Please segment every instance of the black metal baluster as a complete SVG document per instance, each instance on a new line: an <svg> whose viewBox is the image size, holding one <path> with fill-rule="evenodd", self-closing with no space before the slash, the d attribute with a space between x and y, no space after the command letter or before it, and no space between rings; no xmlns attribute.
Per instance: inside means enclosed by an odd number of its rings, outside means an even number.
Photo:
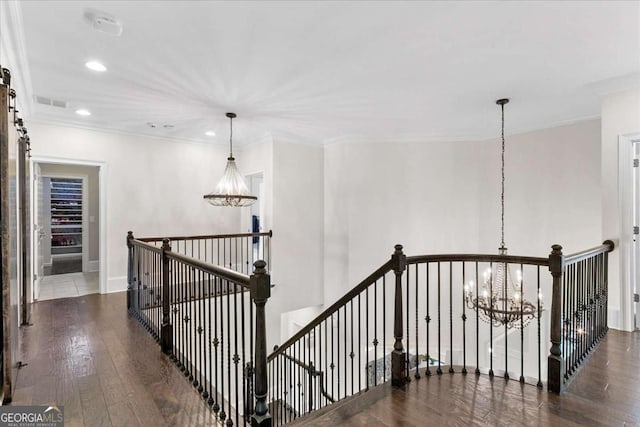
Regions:
<svg viewBox="0 0 640 427"><path fill-rule="evenodd" d="M358 390L361 391L362 389L361 374L362 368L361 370L362 365L361 354L362 353L361 336L362 329L361 322L362 318L361 313L361 293L358 293L358 384L359 382ZM326 372L326 365L325 370ZM326 344L325 347L326 349Z"/></svg>
<svg viewBox="0 0 640 427"><path fill-rule="evenodd" d="M425 265L426 273L425 271L426 285L425 287L426 303L425 330L426 330L426 344L427 366L425 370L425 376L431 376L430 364L431 359L430 348L430 341L429 337L430 333L430 320L431 322L430 313L430 291L429 282L430 278L429 269L429 262L426 262Z"/></svg>
<svg viewBox="0 0 640 427"><path fill-rule="evenodd" d="M242 344L241 349L242 353L241 360L241 366L245 367L247 362L246 359L246 354L245 325L245 297L246 293L244 288L240 288L241 293L240 296L241 323L241 342ZM243 386L244 397L250 394L249 384L244 381ZM244 407L246 408L250 408L253 406L250 402L246 402L246 399L242 399L245 400ZM243 411L245 422L248 419L246 411Z"/></svg>
<svg viewBox="0 0 640 427"><path fill-rule="evenodd" d="M503 263L504 273L503 294L504 292L503 298L502 309L506 311L507 310L506 301L507 290L509 285L509 263ZM504 330L505 354L505 366L504 377L507 381L509 379L508 366L508 326L506 321L504 324L505 329Z"/></svg>
<svg viewBox="0 0 640 427"><path fill-rule="evenodd" d="M437 264L437 312L438 334L438 352L437 361L438 363L437 374L440 375L442 374L441 363L441 306L441 265L439 261Z"/></svg>
<svg viewBox="0 0 640 427"><path fill-rule="evenodd" d="M489 283L490 287L489 296L490 305L489 310L489 316L490 320L489 324L490 338L490 347L489 351L490 355L490 365L489 376L492 377L494 376L493 365L493 317L494 319L493 310L494 305L493 282L493 269L492 262L490 262L489 273Z"/></svg>
<svg viewBox="0 0 640 427"><path fill-rule="evenodd" d="M339 308L336 314L336 329L337 333L336 340L336 351L337 367L336 365L337 371L337 397L340 401L340 384L341 386L340 377L340 321Z"/></svg>
<svg viewBox="0 0 640 427"><path fill-rule="evenodd" d="M354 348L354 333L353 328L354 324L353 319L353 299L351 299L349 303L350 303L350 321L351 331L350 335L351 347L351 351L349 356L351 360L351 395L354 395L355 391L354 390L354 355L355 357Z"/></svg>
<svg viewBox="0 0 640 427"><path fill-rule="evenodd" d="M536 268L537 272L537 340L538 370L538 378L537 387L542 388L543 386L541 379L541 313L541 301L540 276L540 268L539 264Z"/></svg>
<svg viewBox="0 0 640 427"><path fill-rule="evenodd" d="M224 298L228 299L225 295L225 285L226 281L220 278L218 278L219 283L218 298L220 304L219 309L220 316L219 320L220 330L220 357L219 361L220 367L220 380L221 384L220 397L220 410L219 419L224 422L226 420L227 414L225 410L225 381L224 368L225 354L224 356L225 345L228 345L225 339L224 304ZM229 375L226 380L228 389L230 390L230 385L229 381L230 377Z"/></svg>
<svg viewBox="0 0 640 427"><path fill-rule="evenodd" d="M206 348L208 349L207 364L206 366L208 366L206 379L208 383L208 389L203 396L207 401L208 406L211 408L214 402L212 391L213 393L213 375L212 375L214 368L212 364L213 354L212 347L213 343L212 342L215 331L212 334L212 312L215 307L215 301L212 301L212 289L211 276L209 273L207 276L207 318L208 316L207 327ZM205 242L205 249L206 247L206 240Z"/></svg>
<svg viewBox="0 0 640 427"><path fill-rule="evenodd" d="M449 373L454 373L453 362L453 304L452 306L453 300L453 271L452 260L449 263L449 320L450 342L449 352L450 354L450 362Z"/></svg>
<svg viewBox="0 0 640 427"><path fill-rule="evenodd" d="M365 338L366 346L365 350L366 358L366 390L368 390L370 385L369 379L371 375L370 374L370 370L371 368L369 362L369 327L369 286L365 290L365 299L366 303L365 308L365 314L366 318L365 325ZM333 397L333 390L332 395Z"/></svg>
<svg viewBox="0 0 640 427"><path fill-rule="evenodd" d="M520 345L520 355L521 369L520 382L523 383L525 382L524 371L524 329L523 308L525 299L524 297L525 293L524 286L524 268L522 262L520 265L520 321L520 336L521 340Z"/></svg>
<svg viewBox="0 0 640 427"><path fill-rule="evenodd" d="M224 284L225 284L224 288L226 304L226 312L227 340L226 344L227 354L227 381L228 387L227 410L227 419L226 423L229 427L233 425L233 421L231 418L233 413L231 405L232 401L231 367L233 361L231 351L232 336L231 331L231 297L229 293L231 289L229 281L225 279Z"/></svg>
<svg viewBox="0 0 640 427"><path fill-rule="evenodd" d="M419 296L418 285L419 279L418 268L418 264L415 264L415 328L416 364L416 368L414 376L417 380L421 378L419 368L420 361L419 342ZM407 268L407 274L409 273L410 267L409 265Z"/></svg>
<svg viewBox="0 0 640 427"><path fill-rule="evenodd" d="M188 304L189 306L189 319L187 324L188 328L187 327L189 342L189 362L188 371L189 373L188 380L192 382L194 378L193 372L195 369L195 328L190 325L195 325L194 306L194 301L195 269L192 267L189 268L189 286L190 296ZM189 327L193 328L192 331Z"/></svg>
<svg viewBox="0 0 640 427"><path fill-rule="evenodd" d="M462 375L467 374L466 361L466 320L467 322L465 296L466 298L465 287L467 286L466 281L466 272L465 268L466 264L463 260L462 265L462 285L463 283L462 292L462 300L461 298L462 306L462 314L461 318L463 322L463 362Z"/></svg>
<svg viewBox="0 0 640 427"><path fill-rule="evenodd" d="M520 263L520 382L524 385L524 311L524 266Z"/></svg>
<svg viewBox="0 0 640 427"><path fill-rule="evenodd" d="M188 315L187 298L187 282L186 278L187 276L186 265L182 262L180 263L181 269L181 281L180 285L181 291L181 303L182 307L181 314L182 318L180 319L181 331L181 345L182 349L181 366L181 371L184 372L187 370L187 357L188 357L186 333L186 319Z"/></svg>
<svg viewBox="0 0 640 427"><path fill-rule="evenodd" d="M331 395L335 397L334 390L334 381L335 383L334 370L335 366L334 359L334 329L333 312L331 315L331 329L330 327L331 333L331 362L330 366L331 372L331 378L332 382L331 389ZM338 396L338 401L339 399L339 394Z"/></svg>
<svg viewBox="0 0 640 427"><path fill-rule="evenodd" d="M386 371L387 373L386 366L387 366L386 361L386 353L387 349L386 342L386 274L382 276L382 299L383 297L382 305L382 328L383 344L382 348L383 358L382 357L383 365L383 381L386 381Z"/></svg>
<svg viewBox="0 0 640 427"><path fill-rule="evenodd" d="M212 291L213 295L213 325L214 337L211 343L213 345L214 365L213 372L214 376L215 392L212 396L214 401L212 407L216 416L222 407L219 401L220 397L220 386L218 380L218 373L220 369L218 361L218 348L220 341L218 337L219 331L218 327L219 325L218 308L219 300L221 299L218 295L219 281L220 279L214 276L213 289Z"/></svg>
<svg viewBox="0 0 640 427"><path fill-rule="evenodd" d="M344 397L348 396L347 395L347 365L348 367L347 360L347 312L347 304L343 308L343 343L344 347L343 356L343 360L344 364L343 369L343 377L344 393ZM338 314L339 316L339 309Z"/></svg>
<svg viewBox="0 0 640 427"><path fill-rule="evenodd" d="M203 344L203 334L204 330L203 326L203 312L204 290L203 286L204 278L204 272L198 269L198 282L196 283L197 291L197 295L196 299L197 305L198 325L197 329L198 337L198 370L197 375L194 381L194 386L197 386L197 390L201 395L204 390L203 383L203 370L205 351Z"/></svg>
<svg viewBox="0 0 640 427"><path fill-rule="evenodd" d="M479 309L477 303L475 308L476 322L476 365L475 374L478 375L480 374L480 370L479 357L480 352L479 347L480 338L479 331ZM479 266L477 260L475 263L475 292L476 298L479 298L479 285L478 281L479 275Z"/></svg>
<svg viewBox="0 0 640 427"><path fill-rule="evenodd" d="M233 358L235 374L235 418L237 423L239 419L239 372L238 365L240 360L238 350L238 306L237 301L238 291L238 285L234 282L232 283L233 289L233 308L234 330L234 353ZM237 244L236 246L236 261L237 259Z"/></svg>
<svg viewBox="0 0 640 427"><path fill-rule="evenodd" d="M373 368L374 372L373 379L373 383L374 387L376 386L378 381L377 364L378 359L377 354L377 346L378 342L377 337L377 279L373 285L374 289L373 290L374 303L373 312L374 318L373 325L374 329L373 333L374 337L372 342L374 349L374 353Z"/></svg>
<svg viewBox="0 0 640 427"><path fill-rule="evenodd" d="M411 338L410 331L410 280L410 266L407 266L406 271L406 278L405 276L406 284L406 318L405 316L406 322L406 341L405 364L405 371L408 382L410 379L410 336Z"/></svg>
<svg viewBox="0 0 640 427"><path fill-rule="evenodd" d="M328 360L329 358L326 352L327 352L328 348L328 335L327 331L328 325L328 320L326 319L323 321L325 329L324 340L324 352L325 356L324 373L326 381L325 382L327 388L328 390L329 380L329 369L328 371L329 364ZM332 395L333 397L333 393L332 391Z"/></svg>

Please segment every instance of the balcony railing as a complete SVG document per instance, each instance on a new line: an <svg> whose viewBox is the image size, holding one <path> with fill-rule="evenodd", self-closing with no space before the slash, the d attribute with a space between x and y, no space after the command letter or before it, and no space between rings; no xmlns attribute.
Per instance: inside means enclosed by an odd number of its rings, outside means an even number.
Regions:
<svg viewBox="0 0 640 427"><path fill-rule="evenodd" d="M390 259L266 357L265 305L270 295L270 278L264 261L256 260L251 276L243 272L249 256L266 253L272 233L261 234L263 250L256 250L252 235L232 235L247 243L233 243L238 250L215 252L217 238L223 242L228 236L201 236L175 239L181 250L173 250L171 239L135 239L131 233L127 238L129 257L128 309L147 328L225 424L280 425L385 382L400 387L412 380L447 374L487 374L543 387L545 382L549 391L559 393L607 330L607 254L615 248L612 242L565 257L560 246L554 245L548 257L475 254L451 254L406 256L401 245L397 245ZM515 292L507 299L492 287L501 279L515 281ZM224 266L215 265L219 253Z"/></svg>

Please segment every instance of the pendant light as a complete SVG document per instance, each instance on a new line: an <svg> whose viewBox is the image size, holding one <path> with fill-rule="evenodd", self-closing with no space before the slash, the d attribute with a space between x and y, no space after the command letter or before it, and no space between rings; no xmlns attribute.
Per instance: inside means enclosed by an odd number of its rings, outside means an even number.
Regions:
<svg viewBox="0 0 640 427"><path fill-rule="evenodd" d="M466 303L468 307L478 311L481 318L488 323L498 326L504 325L508 328L523 328L534 318L540 315L542 309L542 297L539 293L536 304L525 300L523 293L523 279L521 270L516 271L515 279L506 262L499 262L493 271L489 267L484 273L484 279L482 285L481 295L473 295L473 282L464 286ZM505 177L505 148L504 125L504 107L510 99L499 99L495 103L500 106L502 114L501 129L501 238L499 250L499 255L508 255L504 237Z"/></svg>
<svg viewBox="0 0 640 427"><path fill-rule="evenodd" d="M233 154L232 146L233 124L233 119L237 117L235 113L230 112L225 114L230 120L230 152L223 176L212 193L203 196L211 205L218 206L222 206L243 207L252 205L257 200L256 196L251 195L249 190L242 176L238 171Z"/></svg>

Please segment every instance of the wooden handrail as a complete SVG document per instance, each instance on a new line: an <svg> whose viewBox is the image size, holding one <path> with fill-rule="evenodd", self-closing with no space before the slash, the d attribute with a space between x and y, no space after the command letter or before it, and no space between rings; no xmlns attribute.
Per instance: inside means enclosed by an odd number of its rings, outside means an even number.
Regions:
<svg viewBox="0 0 640 427"><path fill-rule="evenodd" d="M341 298L324 311L303 328L270 354L267 360L269 363L277 356L284 353L287 348L305 335L330 316L349 301L355 297L365 289L392 269L392 262L390 259L374 272L362 281Z"/></svg>
<svg viewBox="0 0 640 427"><path fill-rule="evenodd" d="M151 245L140 239L134 238L136 239L131 239L130 241L132 245L142 247L146 250L159 254L161 254L161 247L156 247L158 246Z"/></svg>
<svg viewBox="0 0 640 427"><path fill-rule="evenodd" d="M215 239L231 238L246 237L260 237L265 236L272 237L272 230L267 231L269 232L251 233L220 234L218 235L207 235L185 236L161 237L157 237L137 238L137 240L144 242L154 242L161 241L166 238L171 241L180 240L192 240Z"/></svg>
<svg viewBox="0 0 640 427"><path fill-rule="evenodd" d="M222 267L211 264L205 263L193 258L173 252L167 250L166 254L167 258L176 260L197 268L200 270L213 275L236 283L248 289L250 288L250 276Z"/></svg>
<svg viewBox="0 0 640 427"><path fill-rule="evenodd" d="M537 257L519 256L492 254L438 254L434 255L429 255L407 256L407 264L414 264L430 262L445 262L449 261L458 262L492 262L497 263L520 264L544 266L548 266L549 262L548 258Z"/></svg>
<svg viewBox="0 0 640 427"><path fill-rule="evenodd" d="M585 250L566 256L564 260L566 264L572 264L602 253L606 253L614 251L615 246L614 242L610 240L607 240L602 243L604 244Z"/></svg>

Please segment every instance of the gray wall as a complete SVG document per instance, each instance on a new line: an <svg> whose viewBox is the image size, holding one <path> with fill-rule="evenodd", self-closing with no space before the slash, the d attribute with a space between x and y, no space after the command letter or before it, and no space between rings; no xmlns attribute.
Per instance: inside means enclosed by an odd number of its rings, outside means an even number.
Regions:
<svg viewBox="0 0 640 427"><path fill-rule="evenodd" d="M93 223L88 219L89 262L99 260L99 168L90 166L67 165L57 164L40 163L42 176L54 177L58 175L62 176L69 175L87 175L88 179L87 186L88 214L90 218L94 217ZM45 262L49 262L46 256L47 252L45 248Z"/></svg>

